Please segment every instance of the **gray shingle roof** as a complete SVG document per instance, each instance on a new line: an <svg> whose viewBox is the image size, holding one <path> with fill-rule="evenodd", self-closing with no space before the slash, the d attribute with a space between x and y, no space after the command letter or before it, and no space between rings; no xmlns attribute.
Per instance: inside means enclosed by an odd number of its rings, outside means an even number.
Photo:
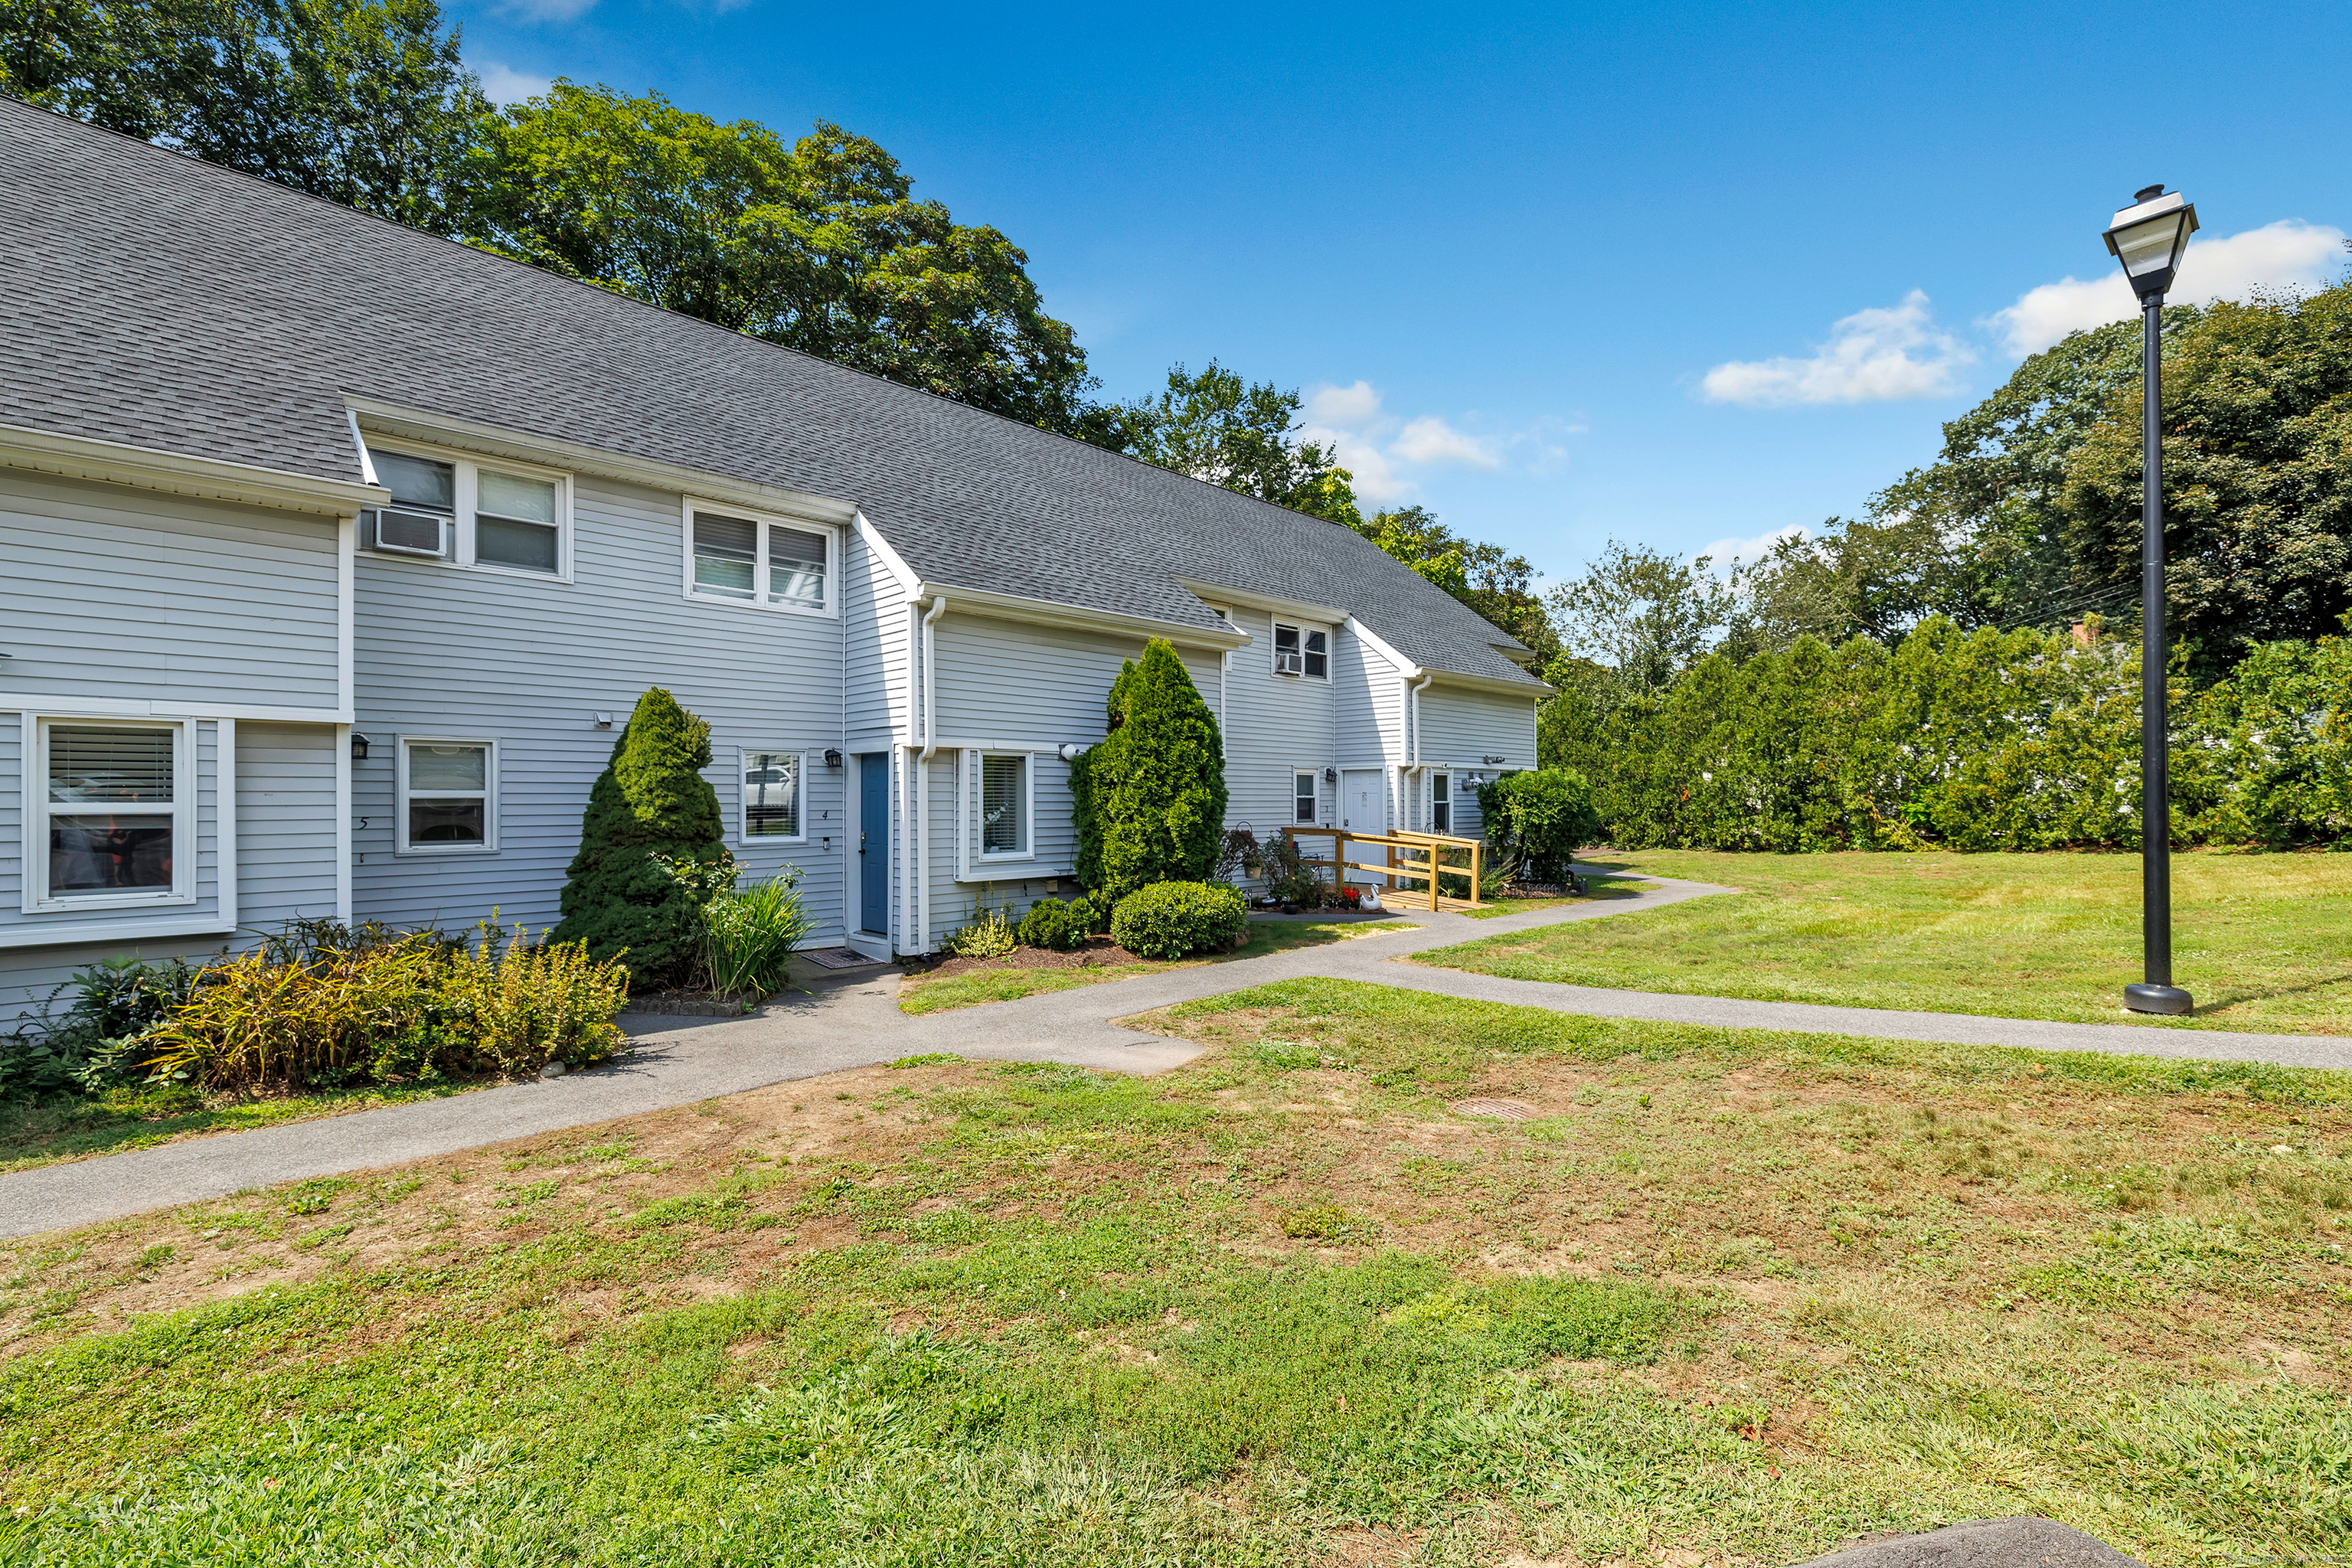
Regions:
<svg viewBox="0 0 2352 1568"><path fill-rule="evenodd" d="M342 399L353 395L856 504L925 580L1202 626L1215 623L1178 575L1264 595L1347 608L1408 657L1434 669L1537 684L1496 650L1510 638L1346 529L152 147L0 98L0 245L9 277L0 294L0 423L344 479L359 479Z"/></svg>

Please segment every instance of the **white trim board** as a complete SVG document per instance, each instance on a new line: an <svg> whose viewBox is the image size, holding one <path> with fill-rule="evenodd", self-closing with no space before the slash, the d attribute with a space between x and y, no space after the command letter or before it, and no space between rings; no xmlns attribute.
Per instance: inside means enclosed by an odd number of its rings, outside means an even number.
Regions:
<svg viewBox="0 0 2352 1568"><path fill-rule="evenodd" d="M0 466L171 493L239 502L279 510L341 517L388 502L390 494L377 486L0 424Z"/></svg>

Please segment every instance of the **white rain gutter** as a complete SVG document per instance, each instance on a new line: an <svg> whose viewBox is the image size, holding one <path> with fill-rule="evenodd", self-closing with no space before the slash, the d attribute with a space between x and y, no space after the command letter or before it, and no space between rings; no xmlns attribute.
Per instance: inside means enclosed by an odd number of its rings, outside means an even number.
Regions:
<svg viewBox="0 0 2352 1568"><path fill-rule="evenodd" d="M910 926L915 934L913 952L929 952L929 764L937 749L934 624L948 607L944 594L935 595L920 624L922 674L920 727L923 742L917 760L915 853L917 910L909 910Z"/></svg>

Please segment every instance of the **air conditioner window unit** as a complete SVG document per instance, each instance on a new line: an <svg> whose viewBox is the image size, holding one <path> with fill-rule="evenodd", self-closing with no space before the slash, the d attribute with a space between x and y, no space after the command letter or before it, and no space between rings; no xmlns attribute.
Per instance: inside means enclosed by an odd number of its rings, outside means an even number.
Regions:
<svg viewBox="0 0 2352 1568"><path fill-rule="evenodd" d="M449 519L437 513L388 508L373 512L373 546L377 551L439 558L446 555L446 533Z"/></svg>
<svg viewBox="0 0 2352 1568"><path fill-rule="evenodd" d="M1296 651L1281 650L1276 656L1277 672L1295 675L1304 675L1305 664L1303 655Z"/></svg>

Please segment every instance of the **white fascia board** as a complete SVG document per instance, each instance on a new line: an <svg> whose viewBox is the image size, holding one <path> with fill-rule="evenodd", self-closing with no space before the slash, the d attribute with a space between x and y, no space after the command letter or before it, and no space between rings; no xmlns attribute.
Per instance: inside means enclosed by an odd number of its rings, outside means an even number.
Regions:
<svg viewBox="0 0 2352 1568"><path fill-rule="evenodd" d="M968 614L1000 619L1136 637L1160 637L1173 644L1223 651L1245 646L1250 639L1243 633L1221 627L1212 628L925 581L909 598L926 601L943 595L948 600L948 614Z"/></svg>
<svg viewBox="0 0 2352 1568"><path fill-rule="evenodd" d="M879 531L861 510L856 514L854 521L856 534L886 566L902 595L910 599L919 597L921 585L919 575L913 572Z"/></svg>
<svg viewBox="0 0 2352 1568"><path fill-rule="evenodd" d="M1179 577L1176 583L1206 602L1210 602L1252 608L1330 626L1339 626L1350 619L1347 612L1340 608L1231 588L1200 580Z"/></svg>
<svg viewBox="0 0 2352 1568"><path fill-rule="evenodd" d="M337 709L212 702L197 697L184 700L150 700L101 698L63 693L30 694L0 691L0 711L32 712L99 718L222 719L288 723L347 724L354 721L350 712Z"/></svg>
<svg viewBox="0 0 2352 1568"><path fill-rule="evenodd" d="M341 517L388 502L389 492L373 485L10 426L0 426L0 466L127 486L154 491L237 502L290 511Z"/></svg>
<svg viewBox="0 0 2352 1568"><path fill-rule="evenodd" d="M839 525L852 524L858 512L849 500L746 480L686 466L622 454L584 444L355 396L346 396L346 405L365 431L583 473L598 474L656 489L690 493L699 499L745 505Z"/></svg>
<svg viewBox="0 0 2352 1568"><path fill-rule="evenodd" d="M1433 678L1435 687L1451 687L1514 696L1535 701L1554 694L1555 689L1539 680L1514 681L1490 677L1446 671L1440 669L1430 669L1425 672Z"/></svg>

